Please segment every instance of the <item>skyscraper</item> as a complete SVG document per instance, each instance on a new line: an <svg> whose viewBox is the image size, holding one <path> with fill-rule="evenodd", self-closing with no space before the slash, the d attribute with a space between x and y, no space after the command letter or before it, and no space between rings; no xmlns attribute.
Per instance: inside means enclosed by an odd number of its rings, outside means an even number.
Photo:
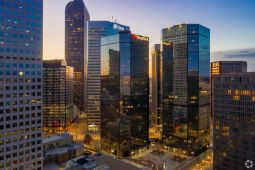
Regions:
<svg viewBox="0 0 255 170"><path fill-rule="evenodd" d="M162 71L162 78L168 76L170 77L162 80L163 87L167 84L173 89L166 94L169 94L167 103L162 106L167 106L167 108L162 108L162 112L166 110L173 115L167 117L171 120L163 120L163 125L165 121L170 123L169 127L170 133L164 141L166 144L187 150L191 154L198 154L209 145L209 127L210 105L210 30L202 25L196 24L181 24L168 28L162 29L162 44L168 43L172 43L172 55L168 54L167 58L169 61L169 69L165 70L163 66ZM162 89L163 100L166 97ZM164 60L164 51L162 51L163 57ZM171 45L168 50L171 50ZM165 64L163 60L163 65Z"/></svg>
<svg viewBox="0 0 255 170"><path fill-rule="evenodd" d="M70 124L74 117L73 98L73 67L67 66L65 60L44 60L43 63L43 102L44 120L43 118L44 124L44 131L47 133L55 133L60 132L67 131Z"/></svg>
<svg viewBox="0 0 255 170"><path fill-rule="evenodd" d="M84 105L85 101L84 97L85 93L84 88L86 72L85 64L88 62L86 61L87 55L87 23L90 19L88 11L83 1L84 0L73 0L66 5L65 14L65 57L68 66L72 66L74 69L74 103L80 111L84 111Z"/></svg>
<svg viewBox="0 0 255 170"><path fill-rule="evenodd" d="M0 1L0 170L13 169L42 170L43 159L42 134L42 99L43 94L42 83L43 79L42 68L42 45L43 13L43 0L23 1L14 1L6 0L4 1Z"/></svg>
<svg viewBox="0 0 255 170"><path fill-rule="evenodd" d="M102 149L118 156L119 157L123 157L128 156L137 151L148 144L149 116L149 79L148 75L149 51L149 39L150 38L133 34L129 31L125 31L114 35L103 37L101 41L101 122L101 145Z"/></svg>
<svg viewBox="0 0 255 170"><path fill-rule="evenodd" d="M161 118L160 113L160 63L161 65L160 61L161 53L160 44L155 44L152 48L152 54L151 52L152 60L152 81L151 92L152 98L151 107L150 126L157 134L158 132L159 134L161 126L160 128L161 121L160 118Z"/></svg>
<svg viewBox="0 0 255 170"><path fill-rule="evenodd" d="M164 140L168 138L172 135L173 129L173 110L171 105L174 97L173 96L173 43L171 42L164 42L166 41L162 42L161 51L162 51L161 55L160 72L160 113L161 127L162 125L161 132L161 138Z"/></svg>
<svg viewBox="0 0 255 170"><path fill-rule="evenodd" d="M215 62L211 62L211 68L210 66L211 72L210 70L211 74L211 78L212 80L212 76L220 74L229 73L234 73L247 72L247 62L245 61L213 61Z"/></svg>
<svg viewBox="0 0 255 170"><path fill-rule="evenodd" d="M255 135L254 131L255 127L255 72L239 73L234 73L222 74L214 76L213 81L213 106L214 110L213 117L213 141L214 145L213 150L214 156L214 169L223 169L227 170L240 169L249 169L245 166L250 166L253 164L254 169L255 151Z"/></svg>
<svg viewBox="0 0 255 170"><path fill-rule="evenodd" d="M100 128L100 120L101 116L100 107L100 96L101 92L100 81L100 73L101 51L101 37L115 34L121 31L128 30L129 30L129 27L112 22L106 21L90 21L88 25L88 57L86 65L87 71L87 77L85 86L86 94L87 94L85 97L87 110L85 111L87 112L88 128L89 131L98 131Z"/></svg>
<svg viewBox="0 0 255 170"><path fill-rule="evenodd" d="M213 61L215 62L211 62L210 71L211 76L210 77L211 83L211 116L213 116L213 110L214 108L212 106L213 106L213 102L212 98L213 94L212 94L214 90L213 89L212 81L214 76L221 74L230 73L238 73L247 72L247 62L245 61Z"/></svg>

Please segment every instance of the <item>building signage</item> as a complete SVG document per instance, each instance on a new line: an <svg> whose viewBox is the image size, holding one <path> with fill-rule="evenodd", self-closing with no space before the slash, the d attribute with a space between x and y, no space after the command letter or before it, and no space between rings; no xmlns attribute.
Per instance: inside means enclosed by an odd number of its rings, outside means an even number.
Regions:
<svg viewBox="0 0 255 170"><path fill-rule="evenodd" d="M136 39L144 41L149 41L149 38L147 37L134 34L132 34L132 39Z"/></svg>
<svg viewBox="0 0 255 170"><path fill-rule="evenodd" d="M113 29L118 29L116 30L124 31L125 29L125 27L117 24L115 24L117 23L113 24Z"/></svg>

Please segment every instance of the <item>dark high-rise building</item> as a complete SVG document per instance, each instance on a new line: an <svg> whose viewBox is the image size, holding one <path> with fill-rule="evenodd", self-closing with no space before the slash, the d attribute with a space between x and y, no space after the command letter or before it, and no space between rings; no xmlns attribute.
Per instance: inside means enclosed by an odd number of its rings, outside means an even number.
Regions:
<svg viewBox="0 0 255 170"><path fill-rule="evenodd" d="M103 37L101 41L101 119L101 145L102 149L118 156L119 157L123 157L128 156L148 144L149 118L149 77L148 73L149 55L149 38L147 37L131 34L128 30L111 36Z"/></svg>
<svg viewBox="0 0 255 170"><path fill-rule="evenodd" d="M162 29L162 43L166 47L162 46L162 61L162 74L162 114L163 116L162 121L163 127L166 126L163 130L165 144L188 150L189 154L196 154L200 152L209 145L209 134L210 102L210 30L202 25L196 24L181 24L168 28Z"/></svg>
<svg viewBox="0 0 255 170"><path fill-rule="evenodd" d="M213 106L214 110L213 115L213 155L214 169L220 170L247 169L254 169L255 151L255 135L254 131L255 127L255 72L249 72L243 73L231 73L225 74L215 75L213 79Z"/></svg>
<svg viewBox="0 0 255 170"><path fill-rule="evenodd" d="M213 106L212 94L213 90L212 81L214 76L216 75L228 73L238 73L247 72L247 62L245 61L213 61L215 62L211 62L210 71L211 77L210 75L211 85L211 117L212 115L214 107L213 109L212 105Z"/></svg>
<svg viewBox="0 0 255 170"><path fill-rule="evenodd" d="M236 73L247 72L247 62L245 61L213 61L215 62L211 62L211 68L210 66L211 72L210 70L211 74L211 79L212 77L212 76L226 73Z"/></svg>
<svg viewBox="0 0 255 170"><path fill-rule="evenodd" d="M87 55L87 23L90 19L88 11L83 1L84 0L73 0L66 5L65 14L65 58L68 66L72 66L74 69L74 103L80 111L84 111L84 105L85 101L84 96L86 92L84 91L85 85L84 87L85 81L86 72L85 64L88 62L86 61Z"/></svg>
<svg viewBox="0 0 255 170"><path fill-rule="evenodd" d="M152 48L152 54L151 52L152 60L152 74L151 93L152 99L151 106L150 125L151 128L157 133L159 133L161 130L161 125L160 127L161 122L160 109L160 65L161 59L160 61L161 53L160 44L155 44Z"/></svg>
<svg viewBox="0 0 255 170"><path fill-rule="evenodd" d="M43 104L44 120L43 118L44 126L44 131L47 133L55 133L60 132L67 131L70 124L73 118L74 113L73 102L73 80L74 82L73 67L67 66L65 60L44 60L43 65Z"/></svg>
<svg viewBox="0 0 255 170"><path fill-rule="evenodd" d="M165 139L169 138L172 134L173 130L173 111L172 107L173 95L173 43L171 42L162 42L161 51L162 51L161 55L160 72L160 90L161 88L160 95L160 112L161 128L161 139Z"/></svg>
<svg viewBox="0 0 255 170"><path fill-rule="evenodd" d="M100 96L101 92L100 79L100 75L101 53L101 37L115 34L121 31L129 30L129 27L112 22L106 21L89 21L88 24L88 57L86 65L87 71L87 77L85 86L86 94L85 98L86 104L86 108L88 128L89 131L98 131L100 128L100 121L101 117L100 106Z"/></svg>
<svg viewBox="0 0 255 170"><path fill-rule="evenodd" d="M6 0L1 0L0 3L0 169L3 170L11 169L36 170L43 168L42 124L43 88L42 49L43 13L43 0L22 1Z"/></svg>

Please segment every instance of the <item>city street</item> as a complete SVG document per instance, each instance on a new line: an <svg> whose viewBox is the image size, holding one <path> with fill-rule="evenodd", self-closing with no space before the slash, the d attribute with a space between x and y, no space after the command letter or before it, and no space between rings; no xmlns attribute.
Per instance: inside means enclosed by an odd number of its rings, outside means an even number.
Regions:
<svg viewBox="0 0 255 170"><path fill-rule="evenodd" d="M87 124L86 118L84 115L82 118L82 116L76 120L69 128L68 132L72 135L73 135L73 139L78 142L84 142L85 132L86 132Z"/></svg>

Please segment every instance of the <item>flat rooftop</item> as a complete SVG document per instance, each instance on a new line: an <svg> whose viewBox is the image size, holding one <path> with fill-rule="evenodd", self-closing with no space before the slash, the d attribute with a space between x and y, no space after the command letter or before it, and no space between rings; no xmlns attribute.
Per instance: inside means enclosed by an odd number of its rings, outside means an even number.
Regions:
<svg viewBox="0 0 255 170"><path fill-rule="evenodd" d="M43 144L49 143L55 141L63 139L72 137L73 136L67 133L62 133L64 134L58 134L50 136L46 138L43 138Z"/></svg>
<svg viewBox="0 0 255 170"><path fill-rule="evenodd" d="M110 156L108 156L103 154L100 156L92 156L96 161L98 166L97 167L105 165L108 165L109 166L111 170L141 170L141 169L133 165L127 163L121 160L119 160Z"/></svg>
<svg viewBox="0 0 255 170"><path fill-rule="evenodd" d="M56 148L50 149L45 152L45 156L57 154L61 154L65 153L69 151L69 149L77 149L81 147L83 148L83 145L78 143L72 142L70 143L69 143L65 146Z"/></svg>
<svg viewBox="0 0 255 170"><path fill-rule="evenodd" d="M59 170L64 168L60 166L55 163L47 163L49 164L44 164L43 169L44 170Z"/></svg>

